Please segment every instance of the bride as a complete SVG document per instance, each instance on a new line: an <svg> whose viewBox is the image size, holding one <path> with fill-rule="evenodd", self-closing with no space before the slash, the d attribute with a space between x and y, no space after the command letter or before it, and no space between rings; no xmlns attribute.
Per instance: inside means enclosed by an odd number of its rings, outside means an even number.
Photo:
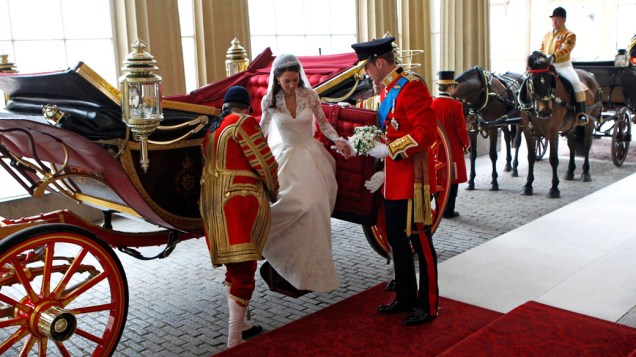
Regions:
<svg viewBox="0 0 636 357"><path fill-rule="evenodd" d="M347 159L352 151L345 139L339 137L336 131L326 120L318 95L311 87L300 62L294 55L285 54L277 57L272 66L267 93L262 100L261 126L264 133L269 133L268 138L279 167L280 199L271 206L272 225L263 255L276 271L297 289L325 292L338 288L338 280L332 255L331 232L331 215L335 204L337 189L335 174L335 161L322 144L313 137L315 130L314 115L322 133L333 142L337 148Z"/></svg>

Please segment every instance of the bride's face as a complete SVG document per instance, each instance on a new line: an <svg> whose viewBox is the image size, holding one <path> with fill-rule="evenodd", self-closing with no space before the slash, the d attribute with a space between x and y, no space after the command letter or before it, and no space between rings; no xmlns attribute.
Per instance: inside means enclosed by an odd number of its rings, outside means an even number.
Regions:
<svg viewBox="0 0 636 357"><path fill-rule="evenodd" d="M285 94L293 94L298 86L300 77L298 72L290 71L284 71L277 79L280 83L282 89Z"/></svg>

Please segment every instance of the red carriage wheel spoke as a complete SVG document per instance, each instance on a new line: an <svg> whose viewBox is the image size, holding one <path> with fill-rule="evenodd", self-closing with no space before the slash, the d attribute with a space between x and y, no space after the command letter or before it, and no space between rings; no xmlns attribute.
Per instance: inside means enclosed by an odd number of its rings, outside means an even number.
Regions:
<svg viewBox="0 0 636 357"><path fill-rule="evenodd" d="M75 332L76 334L93 342L102 347L105 343L105 341L94 335L88 332L81 329L77 329Z"/></svg>
<svg viewBox="0 0 636 357"><path fill-rule="evenodd" d="M12 347L19 341L29 334L29 332L26 326L22 326L13 334L8 338L1 344L0 345L0 355L3 355Z"/></svg>
<svg viewBox="0 0 636 357"><path fill-rule="evenodd" d="M50 243L46 245L45 255L44 268L42 279L43 278L41 290L41 296L44 298L48 298L50 295L50 283L54 254L54 243Z"/></svg>
<svg viewBox="0 0 636 357"><path fill-rule="evenodd" d="M55 344L62 355L63 356L67 357L71 357L71 355L64 345L61 342L57 341L56 340Z"/></svg>
<svg viewBox="0 0 636 357"><path fill-rule="evenodd" d="M29 312L33 309L1 293L0 294L0 301L1 301L20 310L24 312Z"/></svg>
<svg viewBox="0 0 636 357"><path fill-rule="evenodd" d="M62 306L67 306L71 302L81 295L85 293L90 289L108 277L108 273L103 272L98 275L92 278L85 283L79 288L73 289L71 293L61 298Z"/></svg>
<svg viewBox="0 0 636 357"><path fill-rule="evenodd" d="M70 312L76 315L84 314L88 313L106 311L113 309L116 307L116 303L110 303L112 304L107 304L91 306L87 307L78 308L70 310Z"/></svg>
<svg viewBox="0 0 636 357"><path fill-rule="evenodd" d="M66 287L66 286L75 273L76 273L79 266L88 252L88 250L84 248L78 253L73 262L65 274L63 278L59 283L54 290L52 294L55 298L59 298Z"/></svg>
<svg viewBox="0 0 636 357"><path fill-rule="evenodd" d="M14 318L3 321L0 321L0 328L8 328L6 327L25 325L26 323L26 319L21 317L16 317L18 318Z"/></svg>
<svg viewBox="0 0 636 357"><path fill-rule="evenodd" d="M39 300L39 298L31 286L29 279L25 274L21 264L14 256L10 261L14 268L14 271L19 281L25 289L31 301L35 301Z"/></svg>
<svg viewBox="0 0 636 357"><path fill-rule="evenodd" d="M29 353L35 344L35 343L37 340L35 337L31 336L30 336L26 342L25 340L25 342L20 353L20 357L27 357Z"/></svg>
<svg viewBox="0 0 636 357"><path fill-rule="evenodd" d="M40 338L38 342L39 348L38 352L38 356L42 356L40 357L46 356L47 350L47 345L48 339L46 338Z"/></svg>

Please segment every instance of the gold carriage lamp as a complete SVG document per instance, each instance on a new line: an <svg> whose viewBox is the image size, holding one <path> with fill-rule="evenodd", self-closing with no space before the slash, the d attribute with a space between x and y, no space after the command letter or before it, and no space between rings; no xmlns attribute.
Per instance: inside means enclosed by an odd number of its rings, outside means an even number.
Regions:
<svg viewBox="0 0 636 357"><path fill-rule="evenodd" d="M134 138L140 143L140 163L142 168L146 173L149 166L148 149L148 137L159 125L163 119L162 104L162 86L161 77L152 72L158 70L154 57L145 51L146 45L143 41L138 40L132 43L132 50L123 63L122 71L126 71L129 73L120 77L122 118L133 134Z"/></svg>
<svg viewBox="0 0 636 357"><path fill-rule="evenodd" d="M246 50L240 44L237 38L234 38L231 42L231 47L227 50L226 57L225 65L226 69L226 73L228 77L240 72L244 71L248 68L249 62Z"/></svg>

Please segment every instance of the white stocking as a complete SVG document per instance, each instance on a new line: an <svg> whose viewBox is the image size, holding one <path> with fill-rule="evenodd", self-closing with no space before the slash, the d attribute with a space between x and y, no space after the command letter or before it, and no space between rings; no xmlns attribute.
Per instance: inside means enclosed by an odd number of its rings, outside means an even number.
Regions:
<svg viewBox="0 0 636 357"><path fill-rule="evenodd" d="M245 331L248 330L253 327L253 325L245 320L243 320L242 325L241 331ZM228 297L230 296L230 285L229 285L226 283L225 285L227 289L227 293L228 301L232 298ZM249 310L249 306L247 306L247 310L245 311Z"/></svg>
<svg viewBox="0 0 636 357"><path fill-rule="evenodd" d="M246 307L242 306L234 300L230 298L228 294L229 323L228 324L228 338L227 347L230 348L244 342L242 338L242 329L246 312Z"/></svg>

